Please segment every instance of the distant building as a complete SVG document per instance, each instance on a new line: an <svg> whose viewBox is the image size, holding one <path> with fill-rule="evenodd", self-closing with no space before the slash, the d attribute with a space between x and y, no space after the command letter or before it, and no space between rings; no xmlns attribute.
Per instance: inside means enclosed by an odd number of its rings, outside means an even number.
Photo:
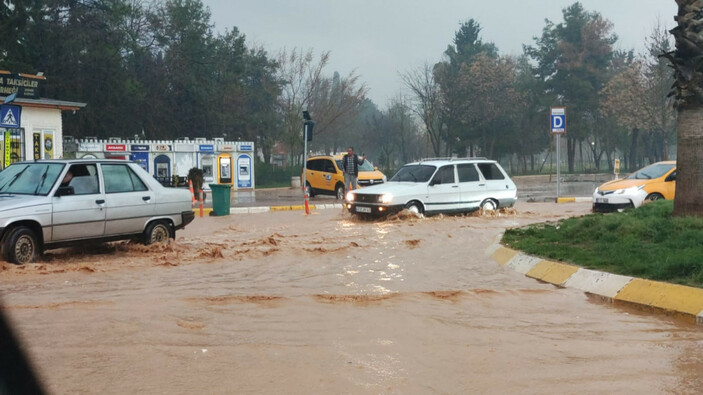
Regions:
<svg viewBox="0 0 703 395"><path fill-rule="evenodd" d="M0 70L0 103L4 103L0 112L0 149L2 153L0 167L4 168L10 164L19 161L37 159L51 159L63 157L63 144L62 111L76 111L85 107L85 103L66 101L39 97L40 86L47 79L42 75L36 75L16 73Z"/></svg>
<svg viewBox="0 0 703 395"><path fill-rule="evenodd" d="M203 170L204 189L208 189L208 183L231 184L233 190L255 188L254 154L255 150L254 143L241 141L231 142L218 138L210 140L203 138L171 140L124 140L120 138L112 138L104 140L89 138L78 140L67 135L64 144L67 148L66 155L77 158L97 158L128 159L138 163L148 172L165 185L172 185L174 176L184 183L190 169L197 168Z"/></svg>

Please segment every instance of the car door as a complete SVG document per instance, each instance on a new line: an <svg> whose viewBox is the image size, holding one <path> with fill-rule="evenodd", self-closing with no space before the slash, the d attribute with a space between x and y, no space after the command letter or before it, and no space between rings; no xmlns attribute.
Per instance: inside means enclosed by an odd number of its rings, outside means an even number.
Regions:
<svg viewBox="0 0 703 395"><path fill-rule="evenodd" d="M334 162L330 159L322 159L322 168L323 174L322 174L324 189L328 191L334 191L336 183L338 179L337 174L337 169L334 164Z"/></svg>
<svg viewBox="0 0 703 395"><path fill-rule="evenodd" d="M149 190L146 183L133 171L127 163L100 164L104 182L106 214L105 235L109 236L125 234L133 234L142 232L149 219L153 217L154 213L155 196L153 191Z"/></svg>
<svg viewBox="0 0 703 395"><path fill-rule="evenodd" d="M64 179L66 174L70 172L73 176L66 186L73 188L73 194L56 196L56 191L52 201L53 210L52 219L52 241L60 241L104 236L106 215L105 206L105 197L100 188L100 180L97 164L72 164L59 178Z"/></svg>
<svg viewBox="0 0 703 395"><path fill-rule="evenodd" d="M427 211L452 211L460 208L460 191L458 183L456 182L455 169L454 164L446 165L439 168L430 181L428 185L427 200L425 204Z"/></svg>
<svg viewBox="0 0 703 395"><path fill-rule="evenodd" d="M458 177L461 201L461 209L470 210L478 208L485 197L486 193L486 183L481 181L478 171L474 163L464 163L460 164L457 164L457 173Z"/></svg>
<svg viewBox="0 0 703 395"><path fill-rule="evenodd" d="M320 170L321 170L321 159L310 159L307 161L306 172L306 181L310 184L312 188L316 190L320 188L321 181L320 180L321 174Z"/></svg>

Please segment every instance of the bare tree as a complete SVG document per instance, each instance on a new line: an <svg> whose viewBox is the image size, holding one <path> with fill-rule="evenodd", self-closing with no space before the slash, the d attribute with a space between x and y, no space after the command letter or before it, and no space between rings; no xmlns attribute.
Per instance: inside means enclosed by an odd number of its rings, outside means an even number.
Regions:
<svg viewBox="0 0 703 395"><path fill-rule="evenodd" d="M442 143L446 130L442 117L442 112L443 106L439 84L435 80L432 68L429 64L425 63L425 65L415 70L407 72L401 75L403 82L410 91L413 98L414 105L413 109L424 125L425 131L430 142L435 156L440 156L442 147Z"/></svg>
<svg viewBox="0 0 703 395"><path fill-rule="evenodd" d="M278 56L279 72L279 77L283 82L282 93L279 98L279 105L283 120L283 141L292 152L302 152L303 139L302 134L302 110L308 110L315 121L315 136L322 136L332 133L347 123L354 112L358 110L365 97L367 90L366 86L359 83L359 77L353 72L343 78L336 74L331 78L325 76L323 72L329 61L329 52L323 52L316 58L311 50L306 51L294 49L292 51L282 50ZM298 161L294 155L293 163L297 165Z"/></svg>

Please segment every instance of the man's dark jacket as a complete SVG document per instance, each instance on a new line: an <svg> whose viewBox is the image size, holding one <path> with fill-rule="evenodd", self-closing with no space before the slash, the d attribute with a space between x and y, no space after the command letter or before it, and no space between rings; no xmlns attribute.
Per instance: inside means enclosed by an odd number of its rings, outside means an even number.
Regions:
<svg viewBox="0 0 703 395"><path fill-rule="evenodd" d="M362 164L363 162L364 161L360 160L357 154L354 154L354 162L353 160L354 165L350 172L347 171L348 162L348 158L349 154L345 154L342 158L342 163L343 171L346 173L350 173L356 176L358 176L358 166Z"/></svg>

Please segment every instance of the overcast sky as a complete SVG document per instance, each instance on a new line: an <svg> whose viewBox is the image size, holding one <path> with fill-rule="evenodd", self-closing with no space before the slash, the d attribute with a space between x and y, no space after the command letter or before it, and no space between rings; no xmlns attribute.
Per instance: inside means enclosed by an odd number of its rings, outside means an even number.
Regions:
<svg viewBox="0 0 703 395"><path fill-rule="evenodd" d="M330 75L336 70L343 76L354 70L370 89L368 96L381 108L385 108L389 99L397 95L403 88L399 74L417 68L427 62L432 64L440 60L462 22L472 18L481 24L483 41L495 43L501 54L518 55L522 53L522 44L534 44L533 37L541 35L546 18L556 23L562 22L562 9L575 2L564 0L284 0L202 0L210 9L216 30L222 32L235 26L247 37L247 45L261 45L272 55L284 48L312 48L317 54L326 50L331 52L331 59L327 71ZM619 39L615 49L643 51L646 38L658 21L670 29L674 26L673 16L678 12L675 0L581 0L585 10L598 12L613 23L615 33Z"/></svg>

